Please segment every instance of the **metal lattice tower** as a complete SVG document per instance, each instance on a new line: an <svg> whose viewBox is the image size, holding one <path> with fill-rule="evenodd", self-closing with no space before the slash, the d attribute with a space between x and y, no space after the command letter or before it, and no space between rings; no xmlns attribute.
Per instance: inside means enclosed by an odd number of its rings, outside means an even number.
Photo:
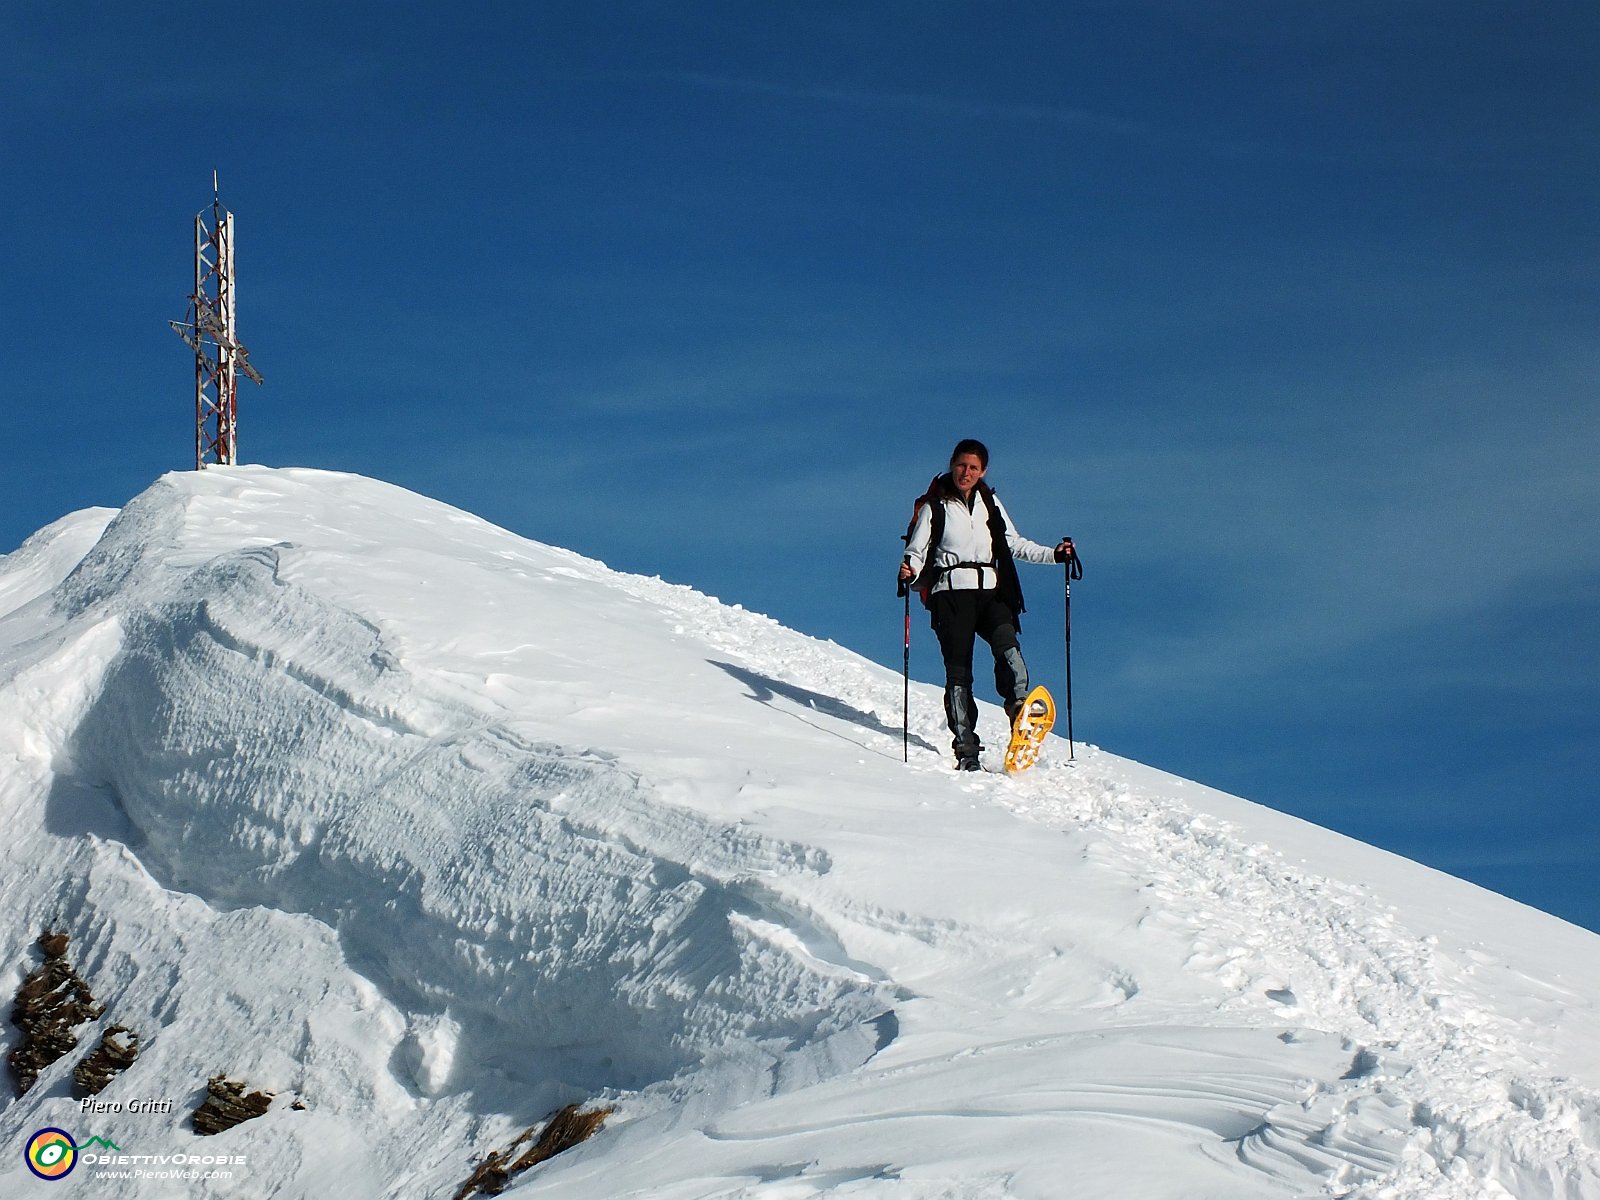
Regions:
<svg viewBox="0 0 1600 1200"><path fill-rule="evenodd" d="M234 272L234 215L221 207L214 174L214 197L209 227L203 210L195 216L195 283L186 320L168 322L195 352L196 470L211 464L230 465L237 461L237 376L241 373L259 385L263 380L249 361L247 349L238 341L236 329L236 286Z"/></svg>

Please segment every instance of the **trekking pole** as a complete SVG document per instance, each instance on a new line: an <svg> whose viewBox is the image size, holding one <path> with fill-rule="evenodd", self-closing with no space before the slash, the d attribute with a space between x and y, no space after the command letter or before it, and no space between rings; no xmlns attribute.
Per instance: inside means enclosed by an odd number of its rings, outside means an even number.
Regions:
<svg viewBox="0 0 1600 1200"><path fill-rule="evenodd" d="M909 669L911 634L910 587L902 583L900 590L905 602L904 623L903 697L903 755L905 763L909 763Z"/></svg>
<svg viewBox="0 0 1600 1200"><path fill-rule="evenodd" d="M1075 746L1072 719L1072 683L1070 617L1070 587L1072 579L1082 579L1082 567L1074 546L1068 549L1067 556L1064 560L1064 619L1066 702L1067 722L1069 741L1069 761L1075 760ZM1070 543L1070 538L1062 539Z"/></svg>

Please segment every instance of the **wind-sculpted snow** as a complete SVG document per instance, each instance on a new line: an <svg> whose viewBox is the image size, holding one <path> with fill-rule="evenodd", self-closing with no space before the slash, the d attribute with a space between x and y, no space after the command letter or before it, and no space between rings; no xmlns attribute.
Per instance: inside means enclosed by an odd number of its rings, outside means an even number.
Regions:
<svg viewBox="0 0 1600 1200"><path fill-rule="evenodd" d="M165 887L199 895L215 908L266 907L313 917L338 933L344 956L412 1021L448 1011L463 1033L454 1055L456 1077L494 1070L547 1094L556 1086L584 1095L671 1079L741 1041L784 1044L788 1053L852 1034L857 1060L871 1052L890 1001L875 988L840 972L820 971L765 939L746 917L783 907L751 876L825 873L827 855L800 845L768 841L659 804L648 785L607 755L532 742L468 709L429 696L429 685L396 662L374 624L281 578L278 565L291 544L248 548L169 575L161 605L125 616L122 646L67 750L80 780L100 789L127 820L143 866Z"/></svg>
<svg viewBox="0 0 1600 1200"><path fill-rule="evenodd" d="M1057 742L1025 777L950 773L937 690L913 689L910 765L902 763L898 675L681 586L623 574L369 479L243 467L167 477L121 510L67 517L0 562L0 898L9 948L0 984L20 982L39 930L61 928L111 1022L138 1030L142 1056L104 1095L172 1097L176 1115L84 1114L69 1094L71 1056L0 1111L0 1138L15 1146L50 1125L147 1153L201 1152L181 1116L220 1070L279 1095L268 1115L210 1140L250 1160L233 1179L181 1185L74 1176L85 1196L450 1197L484 1153L563 1103L615 1106L601 1135L515 1181L519 1196L798 1199L806 1197L1359 1197L1363 1200L1600 1198L1600 939L1457 881L1080 743L1071 765ZM35 1186L12 1157L0 1191Z"/></svg>

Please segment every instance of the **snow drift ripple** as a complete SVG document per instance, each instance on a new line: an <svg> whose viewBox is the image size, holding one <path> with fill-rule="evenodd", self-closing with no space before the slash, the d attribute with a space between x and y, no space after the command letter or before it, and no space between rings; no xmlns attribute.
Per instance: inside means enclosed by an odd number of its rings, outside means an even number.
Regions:
<svg viewBox="0 0 1600 1200"><path fill-rule="evenodd" d="M1350 1200L1430 1200L1466 1179L1491 1196L1556 1196L1582 1200L1600 1186L1600 1093L1560 1074L1507 1069L1520 1034L1511 1021L1472 1003L1441 962L1432 937L1414 935L1356 885L1316 877L1218 819L1197 813L1173 796L1134 795L1121 781L1089 780L1075 793L1017 806L1035 819L1074 822L1120 835L1099 850L1134 861L1163 900L1154 919L1188 927L1195 947L1189 967L1212 973L1233 993L1228 1008L1259 1008L1263 1001L1312 1028L1339 1033L1356 1052L1344 1079L1294 1103L1279 1106L1235 1147L1239 1158L1269 1171L1276 1163L1295 1161L1341 1181L1337 1194Z"/></svg>
<svg viewBox="0 0 1600 1200"><path fill-rule="evenodd" d="M731 1056L756 1076L808 1078L857 1065L876 1050L888 1001L873 982L796 956L748 917L782 901L757 876L827 872L825 854L755 837L660 803L645 782L603 755L536 743L430 694L427 680L406 673L370 622L280 578L281 545L248 547L177 571L160 591L168 599L124 616L124 642L73 737L68 757L81 781L107 791L138 833L131 839L144 866L166 887L196 893L216 907L260 906L313 916L337 931L348 965L373 981L418 1030L447 1013L468 1039L455 1048L450 1079L423 1070L409 1083L423 1093L458 1085L469 1071L493 1070L529 1087L575 1090L638 1089ZM71 582L69 606L81 612L115 589L85 566ZM122 580L139 568L113 530L97 555ZM816 1066L775 1070L779 1058L810 1055ZM397 1046L397 1070L425 1056Z"/></svg>

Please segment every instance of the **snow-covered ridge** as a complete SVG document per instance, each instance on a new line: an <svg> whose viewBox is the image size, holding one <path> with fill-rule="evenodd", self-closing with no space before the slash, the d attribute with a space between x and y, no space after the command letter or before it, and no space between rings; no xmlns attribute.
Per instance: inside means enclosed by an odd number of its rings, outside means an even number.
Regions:
<svg viewBox="0 0 1600 1200"><path fill-rule="evenodd" d="M146 1052L105 1094L195 1096L219 1069L285 1097L266 1117L225 1135L251 1168L205 1195L450 1196L484 1151L564 1102L605 1099L619 1110L599 1137L518 1181L520 1193L599 1196L1600 1196L1600 938L1410 863L1089 747L1017 779L948 773L937 692L915 691L912 765L900 763L900 679L865 660L679 586L627 575L373 480L308 471L232 468L166 477L119 512L67 517L0 562L0 807L9 833L0 892L10 947L0 975L14 990L40 928L64 928L112 1021L139 1029ZM172 1153L194 1141L186 1125L128 1113L81 1117L65 1059L0 1117L12 1145L46 1124ZM136 1182L83 1179L92 1196L151 1195Z"/></svg>

